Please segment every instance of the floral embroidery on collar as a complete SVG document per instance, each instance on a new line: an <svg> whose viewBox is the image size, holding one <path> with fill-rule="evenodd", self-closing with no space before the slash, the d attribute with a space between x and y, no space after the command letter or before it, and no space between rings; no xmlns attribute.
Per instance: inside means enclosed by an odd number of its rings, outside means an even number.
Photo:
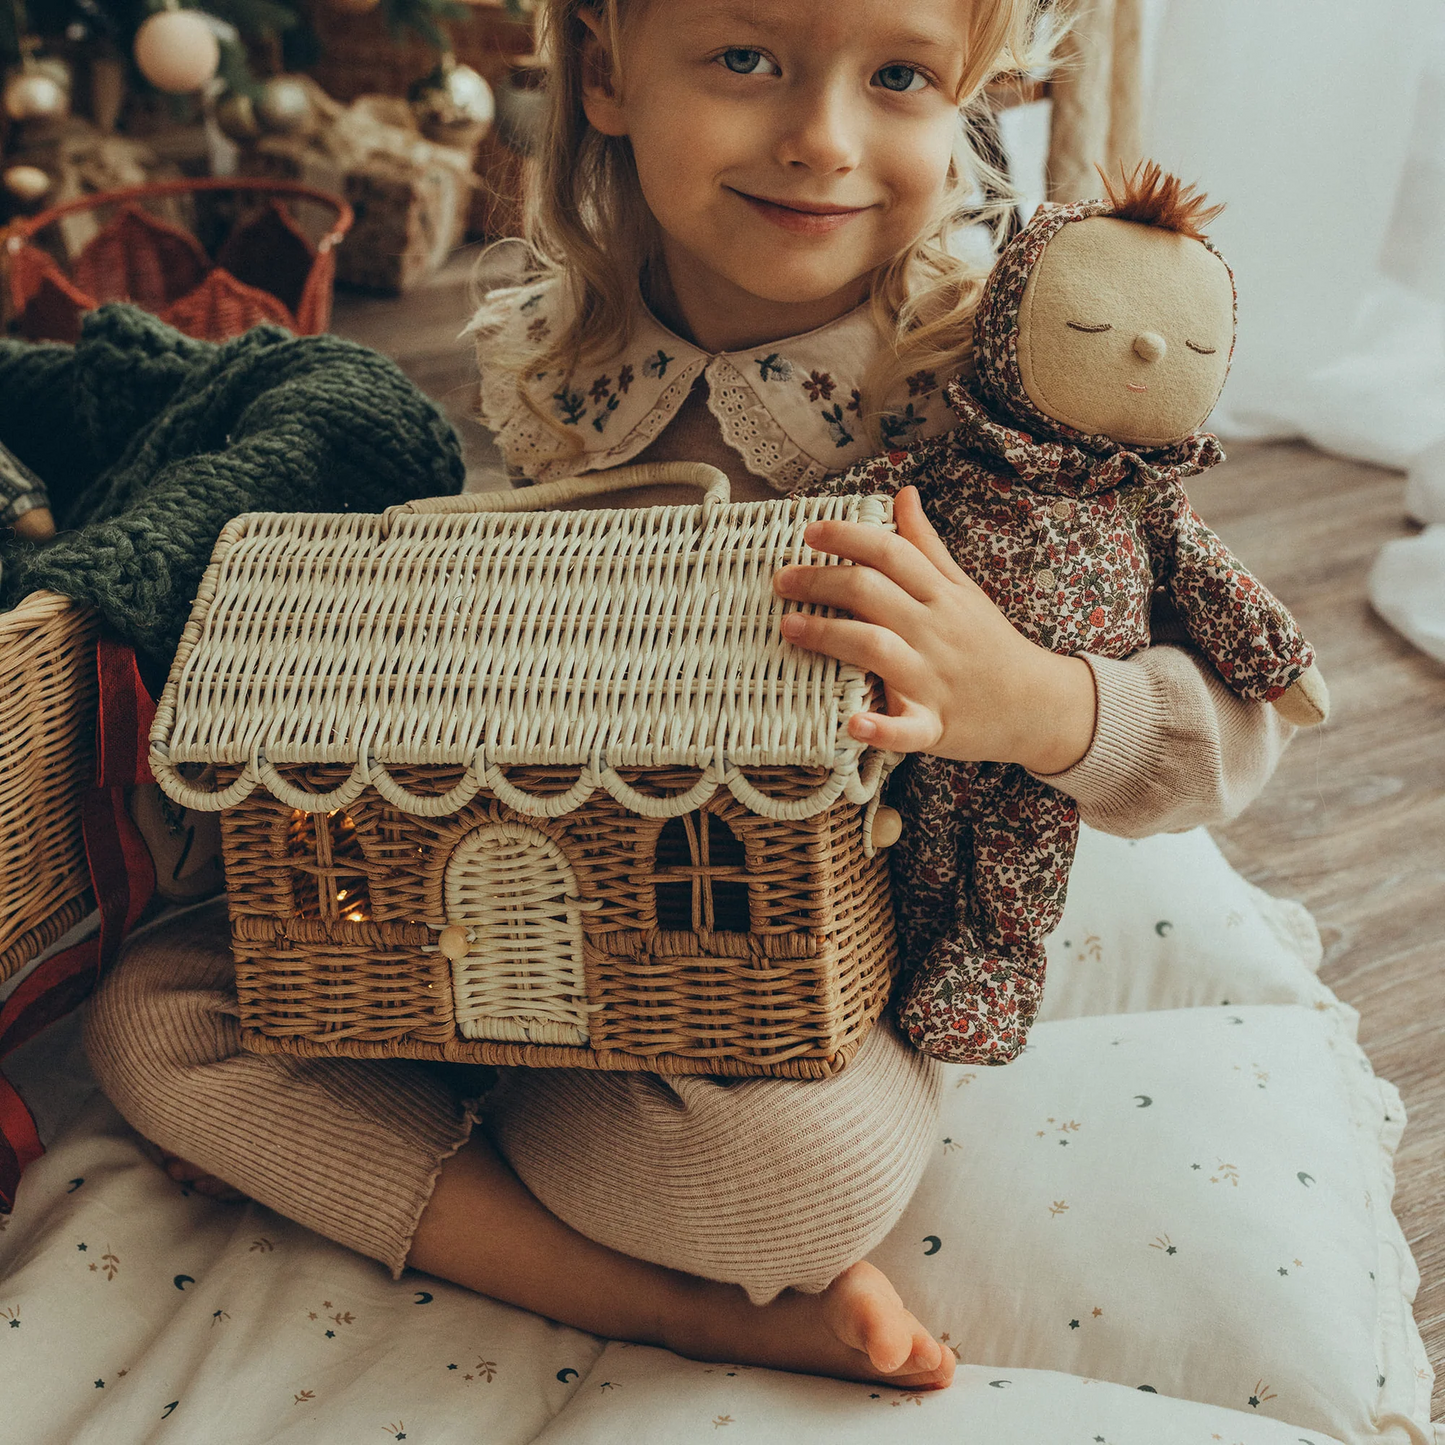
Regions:
<svg viewBox="0 0 1445 1445"><path fill-rule="evenodd" d="M632 345L605 365L581 368L577 374L540 373L518 385L518 362L552 336L561 299L554 285L497 290L487 297L468 329L477 336L482 371L481 411L510 467L538 482L624 464L651 443L679 411L699 377L705 379L708 405L728 445L737 451L750 471L785 492L843 470L877 450L863 424L859 383L884 343L866 306L814 331L764 346L732 352L708 353L672 333L645 310L640 312ZM895 449L949 429L956 422L943 390L951 376L924 369L909 375L880 422L885 446Z"/></svg>

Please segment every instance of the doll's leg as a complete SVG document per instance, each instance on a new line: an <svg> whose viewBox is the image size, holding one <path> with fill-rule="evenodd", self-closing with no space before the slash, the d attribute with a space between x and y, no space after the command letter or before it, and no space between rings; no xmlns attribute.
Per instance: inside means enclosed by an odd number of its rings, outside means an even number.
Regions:
<svg viewBox="0 0 1445 1445"><path fill-rule="evenodd" d="M1045 963L1043 941L1060 920L1078 833L1077 814L1071 802L1018 767L980 767L970 799L972 818L972 867L967 901L961 901L954 927L937 941L910 981L899 1011L900 1022L916 1046L939 1058L968 1063L1005 1064L1021 1051L1040 1004Z"/></svg>
<svg viewBox="0 0 1445 1445"><path fill-rule="evenodd" d="M972 869L970 797L980 766L925 754L908 755L895 777L889 799L907 822L889 857L900 952L905 962L926 957L936 940L950 931L966 902Z"/></svg>
<svg viewBox="0 0 1445 1445"><path fill-rule="evenodd" d="M711 1279L740 1283L755 1304L771 1300L784 1288L818 1292L879 1243L903 1212L935 1144L941 1068L909 1046L889 1023L878 1024L843 1071L827 1080L735 1079L572 1070L512 1071L487 1104L486 1128L523 1183L551 1212L591 1238L627 1254Z"/></svg>

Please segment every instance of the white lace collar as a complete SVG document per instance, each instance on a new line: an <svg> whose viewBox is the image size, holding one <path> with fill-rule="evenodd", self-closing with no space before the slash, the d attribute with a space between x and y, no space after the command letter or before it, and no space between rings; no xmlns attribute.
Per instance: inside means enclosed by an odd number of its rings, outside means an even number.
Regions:
<svg viewBox="0 0 1445 1445"><path fill-rule="evenodd" d="M812 332L754 348L711 354L678 337L643 308L626 354L564 378L560 372L539 373L525 384L531 404L563 429L548 427L523 399L516 379L517 359L548 339L556 325L560 294L555 282L491 291L467 327L477 338L481 372L481 414L511 469L538 482L624 464L645 449L678 413L700 375L706 379L708 405L727 444L738 453L749 470L783 493L844 469L878 451L861 421L858 386L884 343L866 305ZM908 377L883 413L884 445L900 447L948 429L955 421L942 389L949 375L922 370Z"/></svg>

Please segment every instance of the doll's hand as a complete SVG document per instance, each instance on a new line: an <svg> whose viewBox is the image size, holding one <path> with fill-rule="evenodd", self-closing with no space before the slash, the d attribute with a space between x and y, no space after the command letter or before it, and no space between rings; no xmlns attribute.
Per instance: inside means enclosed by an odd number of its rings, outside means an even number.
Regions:
<svg viewBox="0 0 1445 1445"><path fill-rule="evenodd" d="M893 513L898 533L841 521L814 522L804 534L810 547L860 564L852 567L788 566L774 574L774 591L788 599L826 605L852 614L848 619L790 613L782 621L783 634L793 643L876 673L885 684L889 714L859 713L848 722L851 737L882 749L926 752L955 760L1014 762L1042 775L1063 771L1081 759L1092 741L1096 708L1092 672L1084 660L1051 653L1023 637L952 557L925 516L915 487L898 493Z"/></svg>

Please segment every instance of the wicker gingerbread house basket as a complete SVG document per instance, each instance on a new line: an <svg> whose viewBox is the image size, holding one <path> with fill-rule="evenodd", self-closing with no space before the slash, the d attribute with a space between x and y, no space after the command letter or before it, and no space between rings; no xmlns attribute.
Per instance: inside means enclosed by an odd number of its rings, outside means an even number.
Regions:
<svg viewBox="0 0 1445 1445"><path fill-rule="evenodd" d="M891 527L891 499L853 496L730 504L725 476L711 467L669 465L503 493L432 499L374 515L253 514L236 519L220 536L157 712L150 759L159 784L183 806L220 811L244 1045L258 1051L740 1075L827 1076L843 1067L885 1005L897 966L879 792L894 758L851 740L845 723L873 699L873 678L784 641L771 574L786 562L815 560L801 536L809 521L830 516ZM701 506L524 512L623 485L663 480L708 483ZM214 786L189 782L190 764L214 769Z"/></svg>

